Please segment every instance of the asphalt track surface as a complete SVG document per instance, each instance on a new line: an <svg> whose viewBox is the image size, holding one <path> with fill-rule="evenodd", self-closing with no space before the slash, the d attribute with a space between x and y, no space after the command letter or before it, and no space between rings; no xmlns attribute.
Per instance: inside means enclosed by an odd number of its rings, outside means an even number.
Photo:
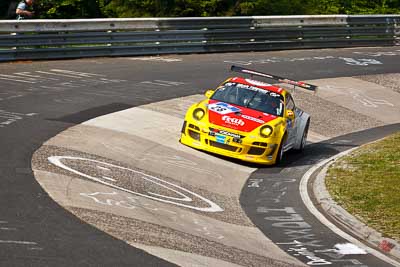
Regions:
<svg viewBox="0 0 400 267"><path fill-rule="evenodd" d="M31 165L32 154L46 141L65 129L98 116L125 109L163 100L203 93L205 89L212 88L229 75L228 68L233 63L300 80L399 72L399 50L395 47L381 48L290 51L279 52L170 56L183 61L137 60L130 58L107 58L60 61L4 63L0 65L0 111L2 120L0 130L0 266L168 266L172 264L139 250L84 223L56 204L38 184L32 174ZM289 193L273 206L260 206L258 201L270 186L283 176L286 180L297 179L306 171L308 165L322 158L328 157L348 148L347 144L341 144L339 140L352 140L354 145L377 139L399 129L398 124L343 137L310 146L302 156L290 154L285 166L259 169L249 180L258 178L260 187L245 187L241 196L241 203L249 218L271 239L289 253L296 254L296 249L308 246L296 246L291 250L287 243L307 240L319 246L319 239L329 243L320 247L321 251L343 241L321 225L301 206L296 182L286 186ZM311 234L313 239L301 239L298 233L286 234L270 227L273 220L266 220L269 209L283 209L291 216L296 213L308 224L313 226ZM357 256L349 265L362 266L386 266L383 262L371 257L358 262ZM97 74L77 79L67 71ZM348 264L337 259L336 266ZM270 58L263 62L259 58ZM303 263L311 259L304 257ZM282 215L272 214L275 218ZM323 260L322 255L315 255Z"/></svg>
<svg viewBox="0 0 400 267"><path fill-rule="evenodd" d="M246 213L263 233L291 255L300 257L303 262L310 265L358 266L392 266L372 256L358 255L339 256L335 252L335 245L349 243L344 239L339 237L328 228L320 223L308 210L303 204L299 190L299 184L302 177L312 164L316 163L322 159L326 159L346 150L380 138L399 130L400 124L390 125L345 135L322 142L309 145L304 153L300 155L292 153L287 155L287 160L283 166L277 167L272 170L266 168L258 170L251 175L241 195L241 203Z"/></svg>

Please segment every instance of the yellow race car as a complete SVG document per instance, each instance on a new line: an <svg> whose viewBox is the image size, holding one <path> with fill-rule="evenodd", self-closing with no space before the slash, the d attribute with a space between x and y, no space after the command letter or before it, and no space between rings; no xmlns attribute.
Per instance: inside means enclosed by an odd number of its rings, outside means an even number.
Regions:
<svg viewBox="0 0 400 267"><path fill-rule="evenodd" d="M209 90L205 92L206 99L191 106L187 111L181 132L180 143L194 148L250 162L269 165L278 163L282 161L284 152L292 149L303 150L305 146L310 122L310 115L296 107L290 92L282 88L251 78L234 77L226 80L215 90ZM245 74L267 78L312 90L317 90L316 86L302 82L295 81L269 74L234 66L230 70Z"/></svg>

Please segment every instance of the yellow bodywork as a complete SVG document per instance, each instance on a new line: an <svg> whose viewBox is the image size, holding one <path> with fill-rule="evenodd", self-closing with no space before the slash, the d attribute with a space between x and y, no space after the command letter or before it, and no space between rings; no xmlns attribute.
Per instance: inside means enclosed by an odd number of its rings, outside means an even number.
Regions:
<svg viewBox="0 0 400 267"><path fill-rule="evenodd" d="M277 118L264 124L250 132L244 132L224 127L219 125L215 125L209 122L207 105L208 99L204 100L191 106L186 113L185 120L182 130L180 141L181 143L194 148L237 159L249 162L268 165L275 164L283 138L285 134L286 124L286 119L282 117ZM224 131L233 136L227 136L225 144L217 143L217 136L210 133L212 128ZM266 138L262 137L260 133L260 128L266 125L271 126L273 130L272 134ZM201 107L205 112L204 117L199 120L194 117L194 110ZM241 135L240 142L235 141L234 135Z"/></svg>

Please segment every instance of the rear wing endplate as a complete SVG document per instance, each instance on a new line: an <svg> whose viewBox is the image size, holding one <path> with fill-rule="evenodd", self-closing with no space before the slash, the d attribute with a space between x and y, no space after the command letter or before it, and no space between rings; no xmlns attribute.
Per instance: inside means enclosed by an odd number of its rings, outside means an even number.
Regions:
<svg viewBox="0 0 400 267"><path fill-rule="evenodd" d="M313 91L316 91L318 87L314 85L310 84L300 81L294 81L286 78L260 72L254 70L246 69L241 67L235 66L231 66L231 71L233 71L247 74L252 75L263 77L279 81L279 82L288 84L296 86Z"/></svg>

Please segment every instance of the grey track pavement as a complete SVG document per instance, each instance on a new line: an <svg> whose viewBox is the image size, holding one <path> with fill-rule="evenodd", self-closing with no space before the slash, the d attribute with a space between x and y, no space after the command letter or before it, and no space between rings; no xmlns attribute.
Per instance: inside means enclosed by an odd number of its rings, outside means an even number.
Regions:
<svg viewBox="0 0 400 267"><path fill-rule="evenodd" d="M303 265L299 261L285 253L259 231L242 211L238 198L242 189L254 168L239 164L182 146L178 141L184 114L190 104L202 99L202 94L168 100L121 111L93 119L66 130L48 141L34 154L32 164L36 179L55 201L78 217L115 237L164 259L182 266L198 266L239 264L245 266L286 266ZM374 106L367 106L361 101L354 101L355 94L373 98L376 84L349 78L338 78L313 81L321 87L316 96L298 89L294 94L299 106L311 114L313 121L310 136L311 142L317 142L335 136L369 128L400 120L397 116L387 116L398 110L398 106L385 104L400 100L398 94L382 86L378 89L391 96L378 103L386 108L380 113L374 112ZM183 195L145 179L146 174L151 179L159 179L162 185L172 184L196 193L218 205L223 211L207 212L160 201L151 197L162 195L173 199ZM69 167L63 169L50 163L49 159L55 156L67 156L76 158L62 161ZM203 201L191 199L193 207L207 207ZM362 83L362 90L357 84ZM137 177L135 171L141 173Z"/></svg>
<svg viewBox="0 0 400 267"><path fill-rule="evenodd" d="M271 205L276 200L296 208L296 213L313 226L313 234L324 242L324 248L330 249L338 240L334 233L325 231L303 212L296 183L288 184L310 166L325 157L393 131L397 126L379 128L331 139L335 136L385 124L385 118L370 116L361 109L332 102L329 98L296 90L295 101L313 116L310 137L317 144L309 144L302 155L288 153L288 161L283 166L256 169L252 166L189 150L177 143L183 109L208 88L212 88L229 75L228 66L235 64L299 80L320 80L330 85L329 78L352 76L356 79L380 79L381 85L396 93L396 88L382 83L388 73L396 81L400 51L397 47L307 50L199 55L175 55L156 57L92 58L87 59L12 63L0 65L0 210L0 266L169 266L178 265L213 266L236 265L255 266L289 266L317 261L318 252L310 249L304 252L276 243L288 241L285 232L277 231L265 217L265 213L257 214L260 220L247 211L252 207ZM114 126L105 120L103 125L80 124L93 118L134 107L135 115L149 115L168 119L174 124L165 131L153 131L144 123L130 124L132 129L108 129ZM359 257L353 261L346 261L350 256L336 255L345 258L335 262L335 266L360 262L369 266L387 266L373 259ZM162 135L175 140L153 139L149 134ZM144 120L140 117L122 118L127 123L133 120ZM266 190L255 191L257 185L267 186ZM249 199L242 201L243 192L248 192ZM56 155L70 155L71 158L57 158ZM161 100L163 105L147 105ZM137 130L138 126L147 128L143 133ZM276 189L288 194L278 196ZM158 121L160 127L166 126L164 121Z"/></svg>
<svg viewBox="0 0 400 267"><path fill-rule="evenodd" d="M302 264L282 251L262 234L249 220L241 209L238 198L243 185L254 168L247 167L234 163L185 147L178 142L183 113L181 118L154 110L156 106L159 110L171 109L170 101L166 101L122 111L94 119L69 129L46 142L35 154L32 161L35 175L39 182L55 200L80 218L117 237L131 243L138 243L153 247L152 253L165 259L181 265L199 264L200 259L211 258L216 261L236 263L245 266L263 266L267 264L273 266L290 266ZM205 212L159 202L143 197L132 198L133 192L157 194L178 197L166 189L130 177L130 171L126 169L113 173L106 169L111 167L98 162L103 162L143 172L157 178L197 193L214 202L224 210L220 212ZM93 159L99 161L82 166L75 162L73 166L85 173L96 173L97 177L107 174L109 178L118 180L118 187L108 187L58 169L47 161L53 155L79 157ZM181 104L187 102L186 98L175 100L177 113ZM191 257L174 257L178 252L191 253ZM203 207L204 203L192 201L194 206ZM158 255L156 247L163 248ZM165 249L170 249L171 258ZM127 192L120 188L132 190Z"/></svg>

